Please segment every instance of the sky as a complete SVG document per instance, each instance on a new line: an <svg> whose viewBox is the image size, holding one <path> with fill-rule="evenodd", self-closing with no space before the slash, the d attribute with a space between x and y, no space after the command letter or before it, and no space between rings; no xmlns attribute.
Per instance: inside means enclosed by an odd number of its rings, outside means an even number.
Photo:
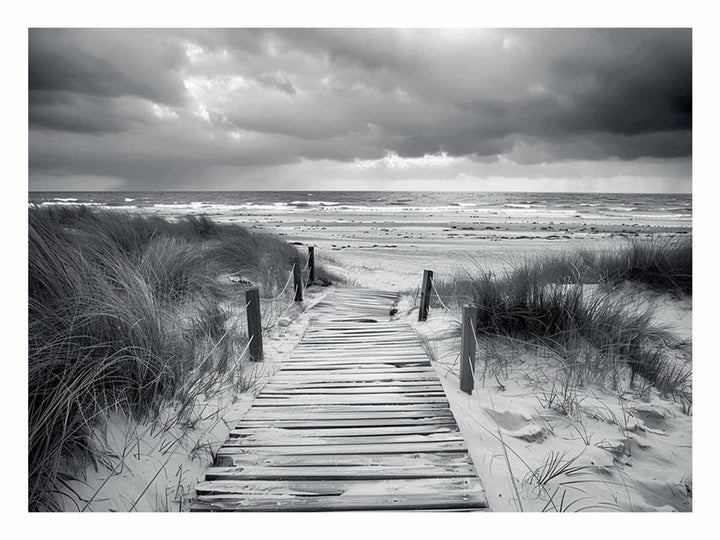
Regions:
<svg viewBox="0 0 720 540"><path fill-rule="evenodd" d="M685 29L42 29L29 30L29 190L415 190L691 192L692 160L692 31Z"/></svg>

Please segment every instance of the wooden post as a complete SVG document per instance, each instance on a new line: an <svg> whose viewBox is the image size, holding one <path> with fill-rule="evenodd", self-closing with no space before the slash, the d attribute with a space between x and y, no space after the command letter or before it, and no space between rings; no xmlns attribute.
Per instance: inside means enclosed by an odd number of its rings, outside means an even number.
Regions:
<svg viewBox="0 0 720 540"><path fill-rule="evenodd" d="M418 321L426 321L427 319L431 294L431 290L433 277L433 270L424 270L421 292L421 299L418 317Z"/></svg>
<svg viewBox="0 0 720 540"><path fill-rule="evenodd" d="M295 296L294 300L297 302L303 302L302 272L300 265L300 258L296 257L294 260L293 274L294 278Z"/></svg>
<svg viewBox="0 0 720 540"><path fill-rule="evenodd" d="M460 388L464 393L471 394L474 387L474 373L476 349L476 341L475 330L478 308L473 306L463 306L462 323L462 337L461 352L460 375Z"/></svg>
<svg viewBox="0 0 720 540"><path fill-rule="evenodd" d="M255 288L246 291L245 295L247 307L248 336L250 340L249 348L250 354L251 361L262 361L263 357L262 332L261 319L259 289Z"/></svg>
<svg viewBox="0 0 720 540"><path fill-rule="evenodd" d="M314 283L315 279L315 250L314 246L308 246L309 266L309 283Z"/></svg>

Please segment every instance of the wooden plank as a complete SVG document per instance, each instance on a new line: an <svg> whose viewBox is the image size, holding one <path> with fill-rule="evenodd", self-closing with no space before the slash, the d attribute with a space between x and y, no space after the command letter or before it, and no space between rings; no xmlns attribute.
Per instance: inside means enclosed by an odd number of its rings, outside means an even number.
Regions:
<svg viewBox="0 0 720 540"><path fill-rule="evenodd" d="M408 372L428 372L432 367L428 364L409 364L397 367L389 363L380 364L375 363L371 364L322 364L318 365L296 364L286 366L281 368L279 372L304 372L316 371L341 372L362 372L385 373Z"/></svg>
<svg viewBox="0 0 720 540"><path fill-rule="evenodd" d="M343 371L342 375L365 374L371 373L384 374L424 373L425 374L435 374L431 365L414 366L414 365L395 367L386 365L370 366L337 365L333 366L327 366L328 376L332 376L334 372ZM288 371L286 372L303 371L303 364L291 364L280 369L279 372Z"/></svg>
<svg viewBox="0 0 720 540"><path fill-rule="evenodd" d="M399 365L404 364L416 364L431 365L429 359L418 354L408 354L400 355L384 354L370 355L366 352L363 354L348 354L336 353L325 355L321 354L303 357L295 357L282 364L291 366L295 365L320 364L330 365L334 364L353 363L363 364L372 363L394 363Z"/></svg>
<svg viewBox="0 0 720 540"><path fill-rule="evenodd" d="M396 351L380 348L373 348L372 352L368 351L367 344L356 349L344 348L334 348L325 350L318 348L314 348L307 351L301 349L295 351L287 361L296 361L317 358L325 358L329 359L336 358L407 358L429 360L425 352L420 348L415 349L403 347Z"/></svg>
<svg viewBox="0 0 720 540"><path fill-rule="evenodd" d="M333 467L344 466L367 467L373 466L400 467L411 463L416 465L429 467L434 465L447 466L454 466L460 464L473 464L467 452L435 452L433 453L356 454L332 455L263 455L255 453L234 455L231 460L235 467L256 466L285 468L302 467Z"/></svg>
<svg viewBox="0 0 720 540"><path fill-rule="evenodd" d="M343 385L379 384L393 383L397 382L423 384L439 380L433 371L429 369L424 370L413 370L405 372L388 371L374 372L367 370L352 372L348 370L341 373L330 373L326 374L314 372L300 372L296 371L289 374L280 372L272 379L273 383L280 385L309 384Z"/></svg>
<svg viewBox="0 0 720 540"><path fill-rule="evenodd" d="M318 394L322 395L331 394L383 394L388 393L421 394L426 395L430 393L444 393L441 384L421 385L408 385L398 386L385 386L373 385L357 386L353 387L348 385L340 387L316 386L299 385L294 387L287 385L269 385L264 388L263 392L263 396L274 395L314 395Z"/></svg>
<svg viewBox="0 0 720 540"><path fill-rule="evenodd" d="M317 367L331 369L347 369L354 366L358 369L405 367L431 367L430 362L426 359L367 359L309 360L305 362L289 362L282 367L280 371L307 369Z"/></svg>
<svg viewBox="0 0 720 540"><path fill-rule="evenodd" d="M340 482L326 481L317 482L303 481L274 482L252 481L241 482L223 481L204 482L197 485L198 503L193 510L238 511L305 511L394 510L421 510L454 508L459 509L487 509L485 493L477 478L431 479L373 480L344 481Z"/></svg>
<svg viewBox="0 0 720 540"><path fill-rule="evenodd" d="M362 325L351 325L347 324L340 327L334 328L329 328L326 326L319 327L311 325L306 331L304 337L323 337L327 336L334 337L356 337L369 335L386 336L418 336L414 331L403 330L399 330L396 325L389 325L383 328L374 326Z"/></svg>
<svg viewBox="0 0 720 540"><path fill-rule="evenodd" d="M361 403L366 404L377 403L380 399L383 403L392 401L393 396L400 396L404 398L420 398L425 397L429 398L446 397L441 388L432 388L428 390L421 390L413 391L409 388L401 388L400 390L392 389L382 389L376 392L362 390L358 392L354 392L349 389L324 389L271 391L265 392L257 398L259 405L265 404L264 400L270 399L275 400L298 400L302 402L306 399L324 403L337 403L346 404ZM435 402L426 400L422 402Z"/></svg>
<svg viewBox="0 0 720 540"><path fill-rule="evenodd" d="M228 434L230 438L252 438L260 435L267 436L274 436L281 432L283 437L324 437L335 436L350 437L411 434L416 435L421 435L445 433L458 433L460 429L453 425L438 425L434 424L424 425L386 426L382 427L368 426L337 428L318 427L301 429L293 429L270 426L259 427L251 426L245 426L242 422Z"/></svg>
<svg viewBox="0 0 720 540"><path fill-rule="evenodd" d="M281 499L269 497L243 495L239 496L201 496L191 507L192 512L276 512L289 511L296 512L359 511L385 511L476 510L487 510L487 503L483 493L473 494L457 493L439 497L434 494L422 494L410 496L397 497L390 495L381 495L344 497L340 500L336 497L298 497Z"/></svg>
<svg viewBox="0 0 720 540"><path fill-rule="evenodd" d="M326 343L330 343L338 347L348 348L361 346L366 343L373 341L373 349L376 345L379 347L388 347L396 344L400 346L405 344L418 345L417 336L414 334L401 335L393 334L379 334L369 333L364 335L350 336L334 336L330 335L324 336L308 336L304 337L302 342L298 344L298 348L315 348L315 345L321 345Z"/></svg>
<svg viewBox="0 0 720 540"><path fill-rule="evenodd" d="M434 478L410 480L390 480L306 481L302 480L272 481L251 480L231 481L222 480L201 482L195 487L199 496L236 494L255 495L261 494L267 496L274 494L284 497L290 495L306 497L329 496L340 496L382 494L391 493L396 496L420 494L433 489L447 493L453 492L468 493L481 489L477 478L459 477L461 478Z"/></svg>
<svg viewBox="0 0 720 540"><path fill-rule="evenodd" d="M290 401L296 404L321 404L325 405L338 404L340 405L363 404L369 405L374 404L419 404L428 403L447 402L444 392L437 391L426 398L422 396L415 396L397 392L390 392L379 394L364 393L362 394L340 394L322 395L318 396L310 394L290 395L270 395L262 393L256 397L255 402L259 405L268 406L270 402L283 405ZM439 392L442 399L438 399L437 392Z"/></svg>
<svg viewBox="0 0 720 540"><path fill-rule="evenodd" d="M279 421L290 420L316 421L363 420L386 421L392 419L408 419L412 420L443 417L454 418L449 408L425 408L421 410L413 410L407 411L405 406L403 410L391 409L389 411L387 407L370 409L366 408L353 408L345 407L340 410L336 408L314 408L307 410L295 407L284 409L277 407L254 407L245 414L242 421L263 420L275 420Z"/></svg>
<svg viewBox="0 0 720 540"><path fill-rule="evenodd" d="M307 332L342 332L355 331L370 332L374 331L383 332L395 332L400 328L404 328L396 323L384 323L380 322L370 323L364 323L348 321L340 323L340 322L335 323L326 321L320 321L314 317L308 324Z"/></svg>
<svg viewBox="0 0 720 540"><path fill-rule="evenodd" d="M403 388L420 388L425 386L442 387L438 381L428 378L427 379L409 380L388 380L382 381L370 380L331 382L327 382L323 380L309 381L273 382L269 383L264 387L263 392L269 391L301 389L355 389L360 392L364 389L370 389L395 386Z"/></svg>
<svg viewBox="0 0 720 540"><path fill-rule="evenodd" d="M240 467L213 467L208 469L205 477L206 481L239 481L258 480L273 481L291 480L295 481L330 480L338 481L430 478L461 478L478 476L472 463L460 463L448 465L435 464L427 465L418 465L411 463L393 465L382 464L366 466L326 466L274 467L247 465Z"/></svg>
<svg viewBox="0 0 720 540"><path fill-rule="evenodd" d="M432 416L420 418L404 417L396 417L384 418L380 417L368 418L330 419L326 418L297 420L278 420L274 419L256 420L243 419L238 427L249 428L253 427L260 428L270 428L274 427L292 429L327 428L358 427L364 426L368 427L415 426L419 423L423 425L439 425L456 426L453 416L447 416Z"/></svg>
<svg viewBox="0 0 720 540"><path fill-rule="evenodd" d="M293 387L321 385L327 387L340 387L344 386L361 387L379 385L413 384L418 385L436 384L438 380L425 373L412 373L395 375L382 373L336 373L326 378L316 372L280 372L273 380L275 386L289 386Z"/></svg>
<svg viewBox="0 0 720 540"><path fill-rule="evenodd" d="M419 418L444 414L448 415L452 414L448 406L440 404L427 404L422 406L415 406L411 408L404 405L400 406L394 405L351 405L339 406L335 405L319 406L293 406L289 405L284 407L276 406L267 407L258 405L254 405L243 418L253 419L257 417L283 419L287 417L296 418L300 415L304 418L381 418L400 417Z"/></svg>
<svg viewBox="0 0 720 540"><path fill-rule="evenodd" d="M420 358L428 360L427 355L421 347L400 347L396 348L384 347L372 347L371 353L367 344L363 344L355 349L348 347L342 348L334 347L325 349L321 347L315 347L309 350L297 349L288 360L293 360L322 357L366 357L370 358L375 357L393 357L400 358L405 357Z"/></svg>
<svg viewBox="0 0 720 540"><path fill-rule="evenodd" d="M317 455L364 454L429 453L438 452L467 452L463 440L452 440L448 441L408 442L381 444L364 443L360 444L340 444L336 445L328 444L301 446L294 445L276 446L257 446L241 447L228 444L222 446L217 452L217 456L228 456L251 453L281 455Z"/></svg>
<svg viewBox="0 0 720 540"><path fill-rule="evenodd" d="M357 351L345 351L333 350L326 352L319 351L315 354L298 353L287 359L283 364L289 364L306 363L313 360L322 361L327 361L336 359L369 360L376 360L380 361L397 359L398 360L411 360L427 362L429 365L429 359L425 353L421 354L416 351L410 351L398 353L392 352L376 351L371 354L366 350L361 349Z"/></svg>
<svg viewBox="0 0 720 540"><path fill-rule="evenodd" d="M243 437L231 437L223 443L224 448L278 447L285 447L291 445L298 447L312 447L330 445L376 445L417 443L424 444L432 442L462 442L463 440L458 430L437 433L419 434L404 434L357 436L299 436L288 430L268 430L270 431L259 432Z"/></svg>

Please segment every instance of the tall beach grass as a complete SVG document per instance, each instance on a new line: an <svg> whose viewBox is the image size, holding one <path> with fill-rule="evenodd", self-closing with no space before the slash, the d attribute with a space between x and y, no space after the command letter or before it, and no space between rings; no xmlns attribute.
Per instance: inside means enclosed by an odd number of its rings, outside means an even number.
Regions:
<svg viewBox="0 0 720 540"><path fill-rule="evenodd" d="M672 333L655 322L651 305L641 301L644 289L681 296L692 294L692 245L689 236L658 239L629 241L609 251L580 250L575 252L554 254L522 262L500 276L479 267L475 271L436 280L434 285L440 297L457 305L470 304L479 307L475 331L484 338L501 338L542 346L560 356L565 363L567 376L578 377L579 373L617 376L617 369L624 366L628 369L631 383L639 376L651 385L686 402L691 399L691 370L676 359L679 342ZM434 304L439 306L438 298L433 298Z"/></svg>
<svg viewBox="0 0 720 540"><path fill-rule="evenodd" d="M232 273L260 285L264 295L274 295L283 288L290 268L289 261L299 255L295 248L274 235L252 233L241 226L220 224L206 218L188 216L172 222L161 218L77 207L30 207L29 212L29 366L28 376L29 508L34 511L59 509L58 498L69 494L67 471L80 470L90 461L102 459L101 442L94 437L94 429L111 411L120 409L140 420L152 419L160 409L174 402L187 404L200 392L209 391L209 382L229 371L246 346L244 329L233 323L227 305L243 304L242 288L218 277Z"/></svg>

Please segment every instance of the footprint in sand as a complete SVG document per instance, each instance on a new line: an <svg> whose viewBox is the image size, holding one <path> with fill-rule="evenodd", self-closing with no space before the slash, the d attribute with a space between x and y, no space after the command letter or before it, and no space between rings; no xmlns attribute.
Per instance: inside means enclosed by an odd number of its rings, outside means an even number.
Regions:
<svg viewBox="0 0 720 540"><path fill-rule="evenodd" d="M542 442L547 438L548 434L547 429L533 422L531 418L507 410L502 412L486 408L485 413L493 419L493 420L502 431L509 436L530 442Z"/></svg>

